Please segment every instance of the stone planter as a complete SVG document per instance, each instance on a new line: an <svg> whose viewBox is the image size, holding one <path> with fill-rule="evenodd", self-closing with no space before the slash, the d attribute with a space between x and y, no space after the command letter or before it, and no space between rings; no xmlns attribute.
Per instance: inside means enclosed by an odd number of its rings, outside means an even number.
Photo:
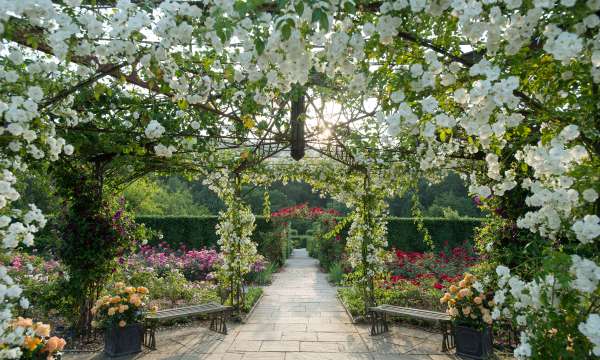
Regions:
<svg viewBox="0 0 600 360"><path fill-rule="evenodd" d="M456 348L456 355L463 359L478 360L488 359L493 350L492 345L492 331L491 327L486 327L482 330L479 330L464 326L458 325L454 325L454 337Z"/></svg>
<svg viewBox="0 0 600 360"><path fill-rule="evenodd" d="M104 349L105 354L111 357L115 357L137 353L141 352L144 331L142 324L137 323L135 324L131 324L124 327L110 327L105 330L104 339L105 344Z"/></svg>

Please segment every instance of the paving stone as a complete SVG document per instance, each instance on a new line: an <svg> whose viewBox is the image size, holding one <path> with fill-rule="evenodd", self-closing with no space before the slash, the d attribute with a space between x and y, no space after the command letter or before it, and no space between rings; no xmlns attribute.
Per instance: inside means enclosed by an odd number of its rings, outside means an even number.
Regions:
<svg viewBox="0 0 600 360"><path fill-rule="evenodd" d="M349 342L337 342L338 348L340 352L358 353L362 353L369 352L369 350L365 343L361 341L353 341Z"/></svg>
<svg viewBox="0 0 600 360"><path fill-rule="evenodd" d="M329 352L338 353L339 349L338 344L334 342L300 342L300 352Z"/></svg>
<svg viewBox="0 0 600 360"><path fill-rule="evenodd" d="M358 342L362 342L362 338L356 333L350 332L340 332L336 333L330 332L318 332L317 335L318 341L329 342L347 342L351 341Z"/></svg>
<svg viewBox="0 0 600 360"><path fill-rule="evenodd" d="M286 340L309 341L317 341L317 334L313 332L299 331L294 332L294 331L289 332L283 331L283 335L282 340Z"/></svg>
<svg viewBox="0 0 600 360"><path fill-rule="evenodd" d="M337 353L315 352L291 352L286 354L285 360L372 360L373 358L371 354L347 353Z"/></svg>
<svg viewBox="0 0 600 360"><path fill-rule="evenodd" d="M263 341L259 351L264 352L268 352L272 351L279 352L295 351L299 351L300 345L300 341Z"/></svg>
<svg viewBox="0 0 600 360"><path fill-rule="evenodd" d="M239 340L280 340L282 336L282 331L249 331L248 332L244 331L240 331L236 339Z"/></svg>
<svg viewBox="0 0 600 360"><path fill-rule="evenodd" d="M253 352L251 351L257 352L259 351L262 341L256 340L241 340L237 339L239 340L234 341L232 345L229 347L228 351L245 352Z"/></svg>
<svg viewBox="0 0 600 360"><path fill-rule="evenodd" d="M285 358L285 352L246 352L243 357L242 360L284 360Z"/></svg>

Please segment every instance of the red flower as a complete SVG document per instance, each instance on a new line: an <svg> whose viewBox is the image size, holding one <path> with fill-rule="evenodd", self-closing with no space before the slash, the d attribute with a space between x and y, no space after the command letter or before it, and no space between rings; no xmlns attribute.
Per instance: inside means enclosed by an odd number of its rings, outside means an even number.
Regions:
<svg viewBox="0 0 600 360"><path fill-rule="evenodd" d="M439 289L437 290L441 290L443 289L443 285L437 282L434 284L434 288Z"/></svg>

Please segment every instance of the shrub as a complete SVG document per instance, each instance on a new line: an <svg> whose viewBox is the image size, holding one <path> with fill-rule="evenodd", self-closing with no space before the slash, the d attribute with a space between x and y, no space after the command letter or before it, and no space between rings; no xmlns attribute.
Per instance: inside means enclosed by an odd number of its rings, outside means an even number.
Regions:
<svg viewBox="0 0 600 360"><path fill-rule="evenodd" d="M333 262L329 268L328 279L331 282L336 285L341 283L343 279L344 271L342 266L340 262Z"/></svg>
<svg viewBox="0 0 600 360"><path fill-rule="evenodd" d="M445 307L440 304L440 299L444 293L442 289L436 289L434 279L427 279L417 283L413 283L409 281L399 281L393 284L389 284L384 287L377 287L375 290L375 296L377 304L387 304L436 311L445 311ZM353 316L365 316L365 306L363 296L358 287L338 288L338 293L342 301L346 307Z"/></svg>
<svg viewBox="0 0 600 360"><path fill-rule="evenodd" d="M388 263L388 267L392 276L392 280L406 279L411 280L417 280L424 277L434 278L440 281L454 281L457 276L460 277L467 269L476 264L479 260L478 256L470 245L466 244L463 246L450 249L446 248L438 253L431 253L409 252L401 250L397 250L393 251L392 261Z"/></svg>
<svg viewBox="0 0 600 360"><path fill-rule="evenodd" d="M258 243L257 249L259 253L266 257L268 261L277 265L278 266L282 266L289 255L288 242L288 238L285 233L277 232L268 232L266 233L260 233L258 238L261 240Z"/></svg>
<svg viewBox="0 0 600 360"><path fill-rule="evenodd" d="M143 320L143 311L149 290L145 287L141 287L125 286L125 283L114 283L113 294L104 296L98 299L90 311L99 321L99 326L104 328L109 327L123 327L128 324L139 323Z"/></svg>
<svg viewBox="0 0 600 360"><path fill-rule="evenodd" d="M244 293L245 299L244 304L242 308L243 313L248 313L261 296L263 292L263 289L258 287L249 287L248 289L247 287L245 294Z"/></svg>
<svg viewBox="0 0 600 360"><path fill-rule="evenodd" d="M270 284L272 281L272 277L273 273L277 271L277 265L272 263L266 265L262 270L258 271L254 271L250 272L247 276L247 282L252 284L261 285L261 286Z"/></svg>
<svg viewBox="0 0 600 360"><path fill-rule="evenodd" d="M128 257L127 260L122 259L121 262L126 263L127 267L140 268L151 268L160 277L174 269L180 270L189 281L195 281L210 280L213 276L213 272L220 261L219 254L213 249L187 250L184 246L178 250L172 250L167 243L162 243L155 247L143 246L139 252Z"/></svg>
<svg viewBox="0 0 600 360"><path fill-rule="evenodd" d="M184 275L178 269L173 269L167 273L162 277L158 278L154 285L155 297L159 299L168 299L174 306L177 302L182 300L189 303L193 296L193 291Z"/></svg>
<svg viewBox="0 0 600 360"><path fill-rule="evenodd" d="M207 216L136 216L136 222L145 224L148 227L156 231L160 231L163 235L162 240L150 240L148 245L157 245L162 241L168 243L171 248L178 248L182 245L189 249L212 248L218 248L218 237L216 234L215 229L218 222L218 216L213 215ZM264 216L255 215L256 229L254 233L253 240L260 244L261 237L260 234L272 231L274 227L273 223L267 220Z"/></svg>

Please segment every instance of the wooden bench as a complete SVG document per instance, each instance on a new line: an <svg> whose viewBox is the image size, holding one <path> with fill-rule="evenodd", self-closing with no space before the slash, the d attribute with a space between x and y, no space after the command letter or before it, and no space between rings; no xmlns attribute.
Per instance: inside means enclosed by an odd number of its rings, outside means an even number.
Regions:
<svg viewBox="0 0 600 360"><path fill-rule="evenodd" d="M202 315L208 315L211 321L210 329L223 334L227 334L226 322L232 309L230 306L225 306L211 302L204 304L177 308L161 310L156 312L146 313L144 321L144 345L152 349L156 349L155 333L157 325L164 321Z"/></svg>
<svg viewBox="0 0 600 360"><path fill-rule="evenodd" d="M372 336L381 334L389 330L387 320L387 316L402 316L435 321L439 322L443 333L442 347L442 351L446 352L454 347L454 340L452 332L452 325L450 316L446 313L396 306L383 304L378 306L369 308L372 326L370 333Z"/></svg>

